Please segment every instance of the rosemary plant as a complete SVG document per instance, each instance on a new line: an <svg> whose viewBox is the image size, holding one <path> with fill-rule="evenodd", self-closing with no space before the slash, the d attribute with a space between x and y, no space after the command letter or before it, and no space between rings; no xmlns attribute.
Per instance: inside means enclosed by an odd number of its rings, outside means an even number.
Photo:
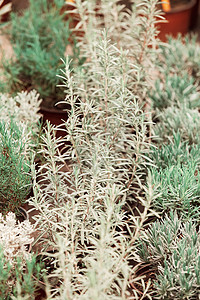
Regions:
<svg viewBox="0 0 200 300"><path fill-rule="evenodd" d="M0 184L0 198L1 212L6 213L10 211L17 211L18 207L25 201L30 191L30 185L31 179L29 171L30 171L30 154L28 154L28 145L30 145L29 137L23 124L18 124L11 120L9 124L4 121L0 121Z"/></svg>
<svg viewBox="0 0 200 300"><path fill-rule="evenodd" d="M48 126L41 145L44 162L37 170L32 165L33 188L34 196L31 202L39 212L35 218L41 237L39 241L46 255L54 260L54 270L48 276L50 288L48 294L49 299L139 299L140 293L150 298L149 285L141 277L136 275L134 262L134 248L145 221L153 212L150 207L154 197L149 179L149 190L146 189L146 167L152 162L146 157L150 147L151 124L149 115L142 108L151 80L149 73L156 55L155 39L156 33L154 26L156 22L156 0L141 1L140 5L135 5L133 14L126 12L114 1L101 1L101 6L96 6L96 1L76 1L77 9L81 19L80 25L84 30L84 35L79 41L82 56L87 58L82 69L70 70L70 59L65 60L65 68L60 76L66 95L65 103L71 104L66 125L66 136L60 143L67 141L66 152L61 155L59 151L60 147L53 130ZM141 291L132 287L137 283ZM97 14L92 13L98 7Z"/></svg>
<svg viewBox="0 0 200 300"><path fill-rule="evenodd" d="M5 92L12 93L16 93L25 90L36 89L40 94L43 99L43 105L52 106L58 101L63 99L63 95L56 87L60 80L54 76L58 73L61 66L60 57L64 57L67 45L69 45L70 34L69 23L68 21L64 20L64 16L61 12L61 8L65 4L65 0L58 0L52 1L42 0L38 1L30 0L30 5L24 12L22 16L20 16L16 13L11 13L11 23L9 29L9 33L14 52L14 58L11 60L3 60L3 76L5 80L1 84ZM79 51L74 42L72 49L72 56L78 58L78 53Z"/></svg>

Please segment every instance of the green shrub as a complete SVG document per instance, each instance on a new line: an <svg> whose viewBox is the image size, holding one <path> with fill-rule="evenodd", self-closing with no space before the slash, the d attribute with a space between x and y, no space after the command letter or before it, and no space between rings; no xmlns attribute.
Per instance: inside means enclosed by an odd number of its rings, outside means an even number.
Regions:
<svg viewBox="0 0 200 300"><path fill-rule="evenodd" d="M150 154L150 158L155 165L159 170L162 169L169 167L169 168L173 166L178 164L182 166L188 163L188 161L194 161L199 167L200 159L200 145L198 144L189 144L187 140L182 140L182 138L178 129L178 133L173 133L173 137L169 137L165 144L159 144L159 140L157 141L158 145L157 147L153 146L152 147Z"/></svg>
<svg viewBox="0 0 200 300"><path fill-rule="evenodd" d="M154 128L154 134L159 137L162 142L166 142L169 138L169 137L173 137L173 134L179 132L181 136L181 139L186 141L190 144L199 144L200 124L200 112L196 109L191 109L182 107L178 108L174 106L171 106L160 112L157 112L157 117L156 115L157 120L156 124Z"/></svg>
<svg viewBox="0 0 200 300"><path fill-rule="evenodd" d="M157 269L156 276L156 281L154 281L154 299L182 300L191 299L198 299L200 287L200 255L199 251L200 247L200 236L196 229L196 224L191 222L191 220L185 223L180 219L178 219L177 214L170 212L170 217L166 216L164 220L155 222L150 225L149 229L142 233L138 250L139 260L151 265Z"/></svg>
<svg viewBox="0 0 200 300"><path fill-rule="evenodd" d="M152 177L152 182L155 192L157 195L154 200L153 205L156 210L163 213L172 209L176 209L181 216L185 219L193 218L199 221L199 211L198 213L200 191L199 178L200 150L199 145L190 144L186 141L182 141L179 130L177 134L174 133L173 138L168 138L168 143L159 145L156 147L152 147L150 157L154 165L150 170Z"/></svg>
<svg viewBox="0 0 200 300"><path fill-rule="evenodd" d="M177 39L170 37L168 39L168 45L160 45L161 54L159 60L158 58L157 63L160 67L160 72L163 74L176 74L180 76L185 72L191 75L197 83L199 82L200 70L200 64L199 59L200 51L200 47L197 41L197 35L187 35L184 37L180 35Z"/></svg>
<svg viewBox="0 0 200 300"><path fill-rule="evenodd" d="M158 78L153 89L149 94L152 101L152 105L155 109L155 117L154 119L156 123L155 131L155 135L158 135L164 143L168 137L172 137L174 132L177 133L179 130L182 140L187 140L190 144L199 143L199 131L200 127L199 118L200 115L198 109L200 105L199 84L200 67L199 60L200 49L195 36L191 37L187 36L184 38L180 36L177 39L169 38L167 45L160 45L160 55L157 61L155 61L158 68Z"/></svg>
<svg viewBox="0 0 200 300"><path fill-rule="evenodd" d="M169 209L176 209L183 218L188 220L191 218L196 219L200 222L199 215L199 209L200 187L199 181L200 179L199 169L197 163L191 160L186 162L183 164L178 163L169 166L164 169L151 168L152 180L152 184L155 185L158 196L154 201L153 205L156 210L164 212L169 211Z"/></svg>
<svg viewBox="0 0 200 300"><path fill-rule="evenodd" d="M200 105L200 95L199 90L193 78L187 74L163 74L163 79L157 79L155 83L155 88L150 92L150 97L153 101L153 107L158 109L163 110L170 106L174 106L179 108L183 107L191 109L198 108Z"/></svg>
<svg viewBox="0 0 200 300"><path fill-rule="evenodd" d="M11 20L10 37L14 51L14 55L13 59L8 61L4 60L3 64L5 81L4 87L6 92L15 93L24 90L36 89L40 94L47 106L51 106L59 100L63 100L63 95L61 89L57 89L56 85L61 81L54 75L59 73L59 70L62 65L60 58L65 57L66 47L69 43L69 38L71 33L69 27L69 22L64 20L64 16L60 12L61 7L64 5L65 1L63 0L50 1L44 0L37 1L31 0L29 8L20 16L15 13L11 13ZM78 58L78 49L74 44L73 49L73 56Z"/></svg>
<svg viewBox="0 0 200 300"><path fill-rule="evenodd" d="M0 121L0 198L1 212L16 211L21 204L25 201L30 191L31 176L30 175L30 153L28 153L29 145L30 144L29 137L23 124L17 123L11 120L10 122Z"/></svg>

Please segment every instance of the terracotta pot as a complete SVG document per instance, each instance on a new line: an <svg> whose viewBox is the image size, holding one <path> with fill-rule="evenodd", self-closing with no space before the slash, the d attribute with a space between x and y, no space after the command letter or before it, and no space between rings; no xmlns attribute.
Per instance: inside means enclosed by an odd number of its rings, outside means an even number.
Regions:
<svg viewBox="0 0 200 300"><path fill-rule="evenodd" d="M66 129L65 128L64 124L63 126L63 121L66 121L68 116L67 111L65 110L53 108L48 108L41 106L40 109L40 113L42 114L43 118L43 122L45 122L48 120L51 124L56 126L61 125L61 130L56 130L56 137L62 137L66 135L66 131L65 133L62 129Z"/></svg>
<svg viewBox="0 0 200 300"><path fill-rule="evenodd" d="M170 11L164 13L164 17L166 18L167 23L162 23L158 24L158 28L160 32L159 34L159 38L163 41L165 42L167 39L166 35L170 35L176 38L179 33L183 35L189 32L191 22L191 18L192 10L196 4L196 0L191 0L191 2L187 4L180 6L178 6Z"/></svg>

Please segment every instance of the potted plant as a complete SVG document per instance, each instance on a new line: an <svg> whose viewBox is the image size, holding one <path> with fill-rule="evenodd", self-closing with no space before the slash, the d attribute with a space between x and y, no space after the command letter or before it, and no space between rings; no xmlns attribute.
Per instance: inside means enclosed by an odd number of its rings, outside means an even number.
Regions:
<svg viewBox="0 0 200 300"><path fill-rule="evenodd" d="M66 48L69 43L71 32L69 28L69 22L64 20L64 16L59 12L66 1L62 0L51 1L45 0L38 1L30 0L29 6L20 17L16 12L11 14L11 25L8 31L14 52L14 56L12 60L3 60L3 75L5 79L1 87L4 91L13 94L22 90L29 90L36 89L43 100L41 104L41 111L44 115L44 120L49 119L53 122L52 116L56 111L57 119L55 123L57 126L61 119L66 119L66 112L63 112L63 106L58 107L54 106L57 102L63 100L63 91L56 86L63 82L59 77L55 77L62 65L62 62L60 58L64 58L66 54ZM74 42L71 55L76 60L74 60L79 66L79 51ZM60 110L62 114L58 116Z"/></svg>
<svg viewBox="0 0 200 300"><path fill-rule="evenodd" d="M166 41L166 35L171 35L175 37L179 34L177 33L185 34L189 31L191 22L191 17L192 11L194 7L196 4L196 0L162 0L161 3L161 7L164 13L164 16L167 22L160 23L158 26L160 32L159 36L161 40Z"/></svg>
<svg viewBox="0 0 200 300"><path fill-rule="evenodd" d="M30 192L31 186L30 166L31 158L31 153L36 152L38 136L40 126L38 124L40 117L38 112L40 103L39 96L35 91L29 93L25 92L20 93L15 97L8 97L8 95L1 94L0 97L0 210L5 214L10 211L19 213L19 208L25 201Z"/></svg>
<svg viewBox="0 0 200 300"><path fill-rule="evenodd" d="M152 49L151 45L156 43L153 29L156 22L156 1L146 1L145 7L137 8L135 23L130 13L120 14L120 7L116 5L116 1L102 1L103 10L100 11L107 23L106 30L101 34L101 27L92 26L100 20L94 13L93 6L95 1L77 1L80 16L84 16L86 20L81 20L86 27L86 33L81 41L81 49L87 58L84 67L84 73L76 70L72 73L70 69L70 64L68 59L62 74L64 80L66 95L65 101L72 106L66 125L66 137L71 144L63 156L57 150L55 137L47 127L46 137L42 140L44 163L33 175L33 198L29 201L40 211L35 217L40 233L40 242L45 251L50 245L56 252L47 254L52 260L53 272L47 275L49 279L59 279L50 283L50 292L55 294L60 299L84 299L137 299L137 291L133 291L133 297L129 298L129 280L132 276L132 255L134 251L132 245L137 238L147 216L151 195L145 188L143 184L146 176L144 168L148 163L144 155L149 151L149 137L148 133L149 123L148 115L141 110L140 103L147 97L146 88L149 84L150 76L146 75L150 69L148 63L153 61L157 48ZM140 205L145 205L145 209L141 215L137 206L145 193ZM70 163L70 168L63 170L67 158ZM129 234L126 228L133 219ZM134 278L134 282L139 282L140 278ZM88 10L88 15L81 13ZM128 46L130 51L125 51ZM141 284L141 289L146 286ZM125 21L121 23L123 16Z"/></svg>
<svg viewBox="0 0 200 300"><path fill-rule="evenodd" d="M27 149L28 138L26 134L24 134L25 130L24 126L15 122L11 120L8 124L4 121L0 121L0 178L1 176L0 185L0 202L1 212L6 213L10 211L17 212L22 203L25 201L30 191L30 185L31 181L30 172L30 160L28 157L26 147Z"/></svg>

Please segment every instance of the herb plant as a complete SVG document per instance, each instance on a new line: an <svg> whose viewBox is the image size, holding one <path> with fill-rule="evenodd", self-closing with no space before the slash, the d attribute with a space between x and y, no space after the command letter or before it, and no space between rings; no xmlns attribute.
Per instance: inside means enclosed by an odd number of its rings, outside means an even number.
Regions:
<svg viewBox="0 0 200 300"><path fill-rule="evenodd" d="M30 154L28 154L28 150L27 146L30 145L29 137L23 124L17 123L11 120L10 122L0 121L0 184L0 198L1 212L6 213L10 211L17 211L18 207L25 201L30 191L31 176L30 175Z"/></svg>
<svg viewBox="0 0 200 300"><path fill-rule="evenodd" d="M177 39L170 37L168 39L168 45L160 45L161 55L157 61L157 63L160 67L160 72L167 74L176 74L180 77L185 71L192 76L197 83L199 82L200 68L200 64L198 59L200 51L200 47L197 41L197 35L193 34L194 35L187 35L184 37L179 35Z"/></svg>
<svg viewBox="0 0 200 300"><path fill-rule="evenodd" d="M167 142L164 144L159 145L156 147L152 145L152 149L151 150L150 155L149 155L154 164L158 169L158 170L172 167L173 166L179 164L182 166L187 165L188 161L193 161L198 167L199 169L200 157L200 147L198 143L198 145L192 144L188 144L188 141L183 141L179 131L178 132L173 134L173 137L169 137Z"/></svg>
<svg viewBox="0 0 200 300"><path fill-rule="evenodd" d="M79 29L83 33L78 38L80 52L79 59L83 61L83 66L72 69L73 62L68 56L58 64L57 77L57 83L65 92L65 99L59 103L67 107L68 120L64 122L66 136L58 140L55 134L56 129L48 123L41 138L39 147L42 160L38 166L33 160L29 163L30 156L22 141L27 141L33 130L37 134L37 130L32 124L31 115L23 112L17 120L13 111L2 118L2 131L5 141L12 140L11 145L23 151L13 151L13 158L18 152L23 161L20 167L21 175L28 175L31 169L33 188L33 196L29 201L38 212L34 217L39 234L38 242L47 261L51 261L51 267L47 267L47 284L46 293L48 299L98 300L147 299L197 299L200 290L199 269L199 197L200 193L199 178L199 125L198 46L196 54L193 44L184 43L179 39L159 48L156 26L159 18L158 0L142 0L130 1L132 5L132 12L124 9L117 0L87 1L77 0L69 14L78 14L80 20L75 29L76 33ZM28 295L32 297L35 287L31 280L35 269L27 264L26 277L16 272L17 285L11 290L13 299ZM16 101L16 112L23 101L18 98L9 98L9 102ZM21 183L21 191L29 185L30 176ZM48 3L48 8L62 7L63 2L57 0L55 6ZM6 270L2 285L8 278L10 265ZM141 266L146 267L150 278L142 271ZM151 118L150 107L153 108L154 127ZM6 108L5 95L1 96ZM40 118L36 112L33 120ZM184 66L177 58L182 58Z"/></svg>
<svg viewBox="0 0 200 300"><path fill-rule="evenodd" d="M157 187L157 191L159 194L154 203L154 207L159 211L166 212L171 208L176 209L179 213L184 219L189 220L193 218L199 222L199 197L200 195L199 172L197 164L192 161L189 161L183 165L176 163L176 165L172 165L163 169L158 170L154 168L152 170L152 180L153 184Z"/></svg>
<svg viewBox="0 0 200 300"><path fill-rule="evenodd" d="M70 104L66 125L66 135L60 143L67 141L65 152L61 155L54 131L48 126L45 134L42 138L41 152L45 162L37 170L32 164L33 190L34 196L30 201L37 209L39 213L35 218L41 235L40 241L42 248L53 261L54 270L47 276L50 284L49 298L56 299L139 299L139 291L131 287L131 283L137 283L141 288L143 294L149 296L149 285L136 275L133 263L135 245L146 219L154 213L150 207L154 197L149 179L149 189L146 188L146 168L150 161L147 156L150 146L150 116L142 108L152 79L150 75L157 49L148 46L156 45L155 17L157 13L157 1L142 1L142 7L135 4L133 15L125 11L114 1L101 1L98 7L100 16L93 13L97 3L93 1L76 1L76 9L81 19L79 26L83 26L85 31L79 42L82 56L87 58L82 69L70 70L70 59L66 60L64 70L59 73L66 93L65 103ZM107 30L103 30L102 25L103 21ZM128 45L129 40L131 46L128 52Z"/></svg>
<svg viewBox="0 0 200 300"><path fill-rule="evenodd" d="M200 247L200 238L199 233L196 228L196 224L189 220L186 223L179 219L176 213L170 211L170 217L166 216L162 221L158 221L150 225L149 229L142 234L138 248L138 254L140 258L139 260L145 262L158 269L158 273L154 286L155 292L154 296L158 299L175 299L180 300L185 299L198 299L200 287L200 255L199 251Z"/></svg>
<svg viewBox="0 0 200 300"><path fill-rule="evenodd" d="M158 77L153 89L149 94L154 108L154 120L156 124L154 128L154 133L158 137L151 139L154 143L150 156L154 164L150 169L154 193L153 208L159 212L161 220L153 223L141 235L141 242L139 246L139 261L147 267L155 279L152 289L153 299L199 299L199 293L199 220L199 135L199 64L197 58L199 54L199 45L195 42L197 38L188 36L184 38L180 36L177 40L170 38L167 45L162 45L160 54L156 63L158 67Z"/></svg>
<svg viewBox="0 0 200 300"><path fill-rule="evenodd" d="M45 0L36 1L32 0L30 2L29 8L20 16L16 13L11 13L11 24L9 33L14 51L14 58L11 60L4 60L3 64L5 81L2 83L5 92L12 93L20 92L22 90L27 90L36 89L40 94L43 99L43 104L49 107L53 106L58 100L62 100L63 98L62 92L56 86L59 82L59 78L55 77L61 66L61 62L60 58L65 56L66 48L69 43L70 34L69 23L60 12L61 9L65 2L64 0L49 1ZM74 43L73 48L73 55L78 58L78 49Z"/></svg>
<svg viewBox="0 0 200 300"><path fill-rule="evenodd" d="M184 107L191 109L198 108L200 105L200 95L198 86L193 77L187 73L185 73L180 75L176 74L163 74L162 79L157 79L155 83L155 88L151 92L150 96L152 100L154 108L161 110L165 109L170 106L174 106L179 108Z"/></svg>

